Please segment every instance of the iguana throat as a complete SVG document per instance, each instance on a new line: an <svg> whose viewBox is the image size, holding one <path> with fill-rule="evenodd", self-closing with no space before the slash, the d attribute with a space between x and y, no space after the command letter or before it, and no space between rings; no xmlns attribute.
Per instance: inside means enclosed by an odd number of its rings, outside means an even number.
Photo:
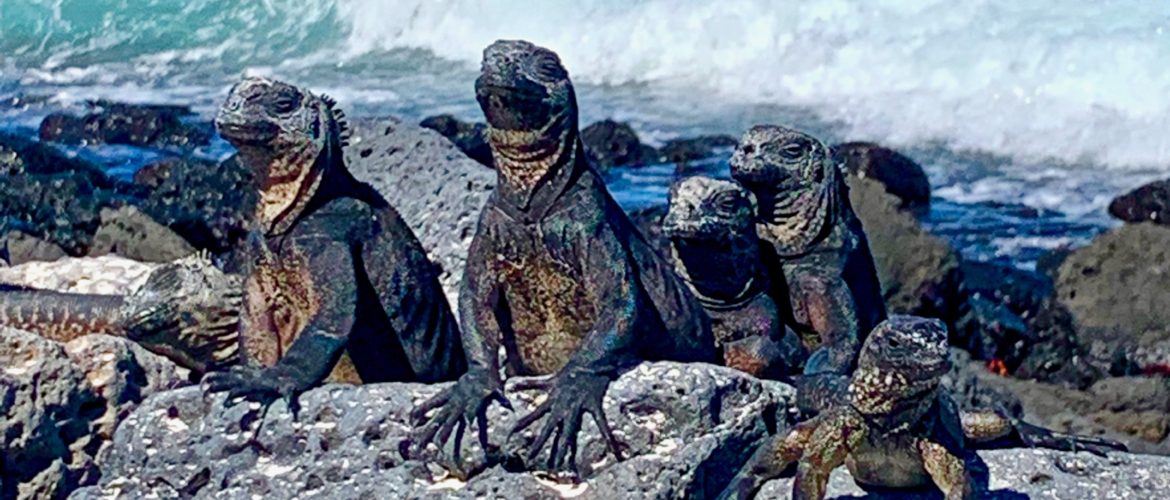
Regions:
<svg viewBox="0 0 1170 500"><path fill-rule="evenodd" d="M481 73L475 84L476 96L488 124L488 139L500 180L497 192L505 203L503 208L523 213L526 218L539 217L570 183L579 168L587 168L578 134L577 109L574 91L568 75L555 53L524 41L498 41L485 49Z"/></svg>

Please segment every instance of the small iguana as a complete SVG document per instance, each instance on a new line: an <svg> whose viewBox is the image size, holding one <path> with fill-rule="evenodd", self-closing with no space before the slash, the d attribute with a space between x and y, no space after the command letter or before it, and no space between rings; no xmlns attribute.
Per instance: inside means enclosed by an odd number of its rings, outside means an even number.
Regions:
<svg viewBox="0 0 1170 500"><path fill-rule="evenodd" d="M713 333L722 350L725 365L762 378L780 379L800 372L807 354L798 337L785 324L760 253L760 245L755 226L755 208L750 193L734 182L703 177L690 177L674 183L670 189L668 211L663 220L663 235L668 239L675 270L698 300L711 319Z"/></svg>
<svg viewBox="0 0 1170 500"><path fill-rule="evenodd" d="M1110 441L1055 433L990 411L962 412L939 382L951 367L945 326L938 320L896 315L881 323L866 339L853 374L822 397L831 403L820 414L765 442L734 478L720 498L728 499L751 498L766 481L777 477L796 463L793 499L823 499L830 473L844 463L859 484L893 488L910 488L934 483L948 499L975 498L975 491L965 461L976 447L1032 446L1069 450L1084 450L1100 454L1126 447Z"/></svg>
<svg viewBox="0 0 1170 500"><path fill-rule="evenodd" d="M0 292L0 325L28 330L55 341L66 342L87 334L103 334L124 337L199 374L236 364L240 359L239 326L244 304L243 285L239 276L225 274L213 265L208 255L201 253L166 264L151 272L146 281L137 291L125 296L63 293L34 289L7 289Z"/></svg>
<svg viewBox="0 0 1170 500"><path fill-rule="evenodd" d="M349 382L415 381L434 382L454 379L465 371L466 363L459 341L459 330L438 282L438 272L403 219L371 186L357 181L346 168L342 154L346 126L333 101L285 83L261 78L248 78L234 86L214 121L218 132L237 149L240 161L254 171L260 189L255 230L225 257L229 270L246 274L247 308L244 344L249 363L205 377L208 390L265 402L284 397L294 404L296 396L332 376L331 380Z"/></svg>
<svg viewBox="0 0 1170 500"><path fill-rule="evenodd" d="M755 126L745 134L730 161L731 175L754 194L758 203L757 232L773 255L766 257L777 279L782 278L787 290L792 327L800 334L811 353L804 374L830 373L849 374L865 335L886 317L886 311L872 257L860 222L853 213L842 174L825 145L807 134L777 126Z"/></svg>
<svg viewBox="0 0 1170 500"><path fill-rule="evenodd" d="M487 448L485 409L493 400L507 405L499 372L498 349L506 348L508 374L522 376L554 374L550 379L529 385L548 389L549 398L517 423L514 434L547 417L528 454L531 461L552 438L549 466L556 470L576 469L577 436L586 414L592 414L612 453L619 456L618 446L602 409L602 397L619 372L642 360L715 361L715 344L702 309L671 268L639 234L586 159L579 136L577 106L569 75L554 52L523 41L497 41L485 50L480 75L475 84L477 99L486 117L499 184L485 205L470 249L460 300L464 347L470 362L469 371L451 388L416 409L415 418L422 421L435 409L415 446L424 446L437 437L441 445L455 429L458 442L467 424L479 420L480 442Z"/></svg>

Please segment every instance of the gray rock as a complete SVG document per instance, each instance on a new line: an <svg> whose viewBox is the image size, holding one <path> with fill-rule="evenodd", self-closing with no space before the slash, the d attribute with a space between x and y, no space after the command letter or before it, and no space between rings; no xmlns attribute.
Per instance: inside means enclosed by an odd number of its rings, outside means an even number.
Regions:
<svg viewBox="0 0 1170 500"><path fill-rule="evenodd" d="M93 256L115 254L131 259L148 262L167 262L181 258L195 252L195 248L173 231L157 222L134 207L128 206L117 209L107 208L101 210L101 224L94 236L93 244L88 255Z"/></svg>
<svg viewBox="0 0 1170 500"><path fill-rule="evenodd" d="M480 211L495 185L496 174L468 157L450 142L434 131L392 119L373 122L355 123L350 145L346 150L346 161L351 171L359 180L372 184L400 213L418 237L431 259L442 267L441 283L452 305L456 304L458 286L462 276L468 248L477 228Z"/></svg>
<svg viewBox="0 0 1170 500"><path fill-rule="evenodd" d="M1170 458L1153 456L1118 454L1105 458L1085 453L1070 453L1047 450L1023 449L1009 449L978 452L981 463L976 466L984 472L976 474L976 483L984 482L978 498L1011 499L1146 499L1170 497ZM868 492L855 485L845 467L840 467L831 475L826 498L932 499L940 497L937 490L889 490ZM792 478L785 478L766 483L757 498L780 499L791 498Z"/></svg>
<svg viewBox="0 0 1170 500"><path fill-rule="evenodd" d="M422 127L433 130L444 136L469 157L474 160L489 168L494 168L494 161L491 149L487 139L487 125L481 122L473 123L462 122L449 113L425 118L418 124Z"/></svg>
<svg viewBox="0 0 1170 500"><path fill-rule="evenodd" d="M589 125L583 128L580 134L588 159L598 170L603 171L616 166L641 166L656 160L657 153L652 147L642 144L636 133L628 123L606 119Z"/></svg>
<svg viewBox="0 0 1170 500"><path fill-rule="evenodd" d="M303 394L296 422L283 402L275 403L262 418L254 406L246 403L227 408L221 395L206 396L194 387L155 395L124 421L115 436L113 453L106 465L100 487L80 491L75 498L96 498L103 495L138 496L151 493L166 497L192 493L197 498L260 496L272 498L292 498L322 494L345 497L394 498L554 498L564 493L585 498L671 497L708 497L722 487L765 434L789 423L793 389L780 383L760 381L733 370L709 365L661 362L642 365L621 376L611 387L605 399L606 413L628 458L620 463L609 457L593 422L588 418L579 440L582 484L560 484L551 476L523 472L521 455L538 429L529 429L506 440L514 422L546 396L534 391L516 391L510 382L507 395L518 411L510 412L494 405L488 412L493 455L502 459L502 466L487 467L478 444L468 447L461 465L464 471L481 471L469 479L418 459L428 459L450 464L449 456L432 446L418 457L405 454L412 431L407 419L412 408L444 387L415 384L330 385ZM467 443L476 442L474 429L468 429Z"/></svg>
<svg viewBox="0 0 1170 500"><path fill-rule="evenodd" d="M1170 274L1170 227L1143 223L1125 225L1098 237L1087 246L1072 253L1059 268L1055 285L1057 299L1070 313L1080 339L1094 356L1134 366L1141 371L1161 369L1170 364L1170 290L1167 285Z"/></svg>
<svg viewBox="0 0 1170 500"><path fill-rule="evenodd" d="M103 336L90 336L62 345L19 330L0 328L0 397L4 404L0 417L0 496L4 498L61 498L74 488L95 483L100 475L99 468L118 422L133 410L143 398L154 392L184 385L186 373L167 361L125 340Z"/></svg>
<svg viewBox="0 0 1170 500"><path fill-rule="evenodd" d="M957 252L945 241L926 232L912 214L901 209L899 199L887 192L882 184L870 179L848 176L850 201L865 230L889 313L910 314L942 319L952 325L962 304L961 285L962 277Z"/></svg>
<svg viewBox="0 0 1170 500"><path fill-rule="evenodd" d="M15 266L31 262L52 262L67 256L66 252L58 245L27 234L20 231L10 231L0 239L0 249L9 265Z"/></svg>

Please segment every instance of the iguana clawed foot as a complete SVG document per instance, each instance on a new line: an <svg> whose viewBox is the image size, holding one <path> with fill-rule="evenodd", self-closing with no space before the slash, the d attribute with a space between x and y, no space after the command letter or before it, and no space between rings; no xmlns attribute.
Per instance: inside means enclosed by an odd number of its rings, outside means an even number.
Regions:
<svg viewBox="0 0 1170 500"><path fill-rule="evenodd" d="M455 431L454 460L456 464L460 464L463 438L467 425L472 422L478 422L478 435L481 446L486 451L491 448L488 437L487 409L493 401L510 410L512 406L509 400L505 397L502 383L498 378L480 371L472 371L463 375L455 384L413 410L411 416L411 421L422 425L418 439L414 439L414 444L409 451L411 455L418 455L429 443L434 442L441 448ZM436 410L436 414L428 419L427 414Z"/></svg>
<svg viewBox="0 0 1170 500"><path fill-rule="evenodd" d="M266 414L268 406L278 400L285 400L295 421L299 412L298 397L304 390L292 375L276 367L268 368L240 365L225 371L210 373L204 377L203 382L209 393L226 392L228 397L226 406L231 407L240 399L260 403Z"/></svg>
<svg viewBox="0 0 1170 500"><path fill-rule="evenodd" d="M549 379L538 379L519 382L513 387L517 390L547 390L548 398L529 414L520 419L512 431L512 435L522 432L543 417L547 417L543 426L529 450L527 458L530 462L536 459L546 444L552 439L547 467L552 471L577 473L577 440L586 414L592 415L609 450L619 460L623 459L618 442L614 436L603 408L603 399L611 380L603 375L568 369Z"/></svg>

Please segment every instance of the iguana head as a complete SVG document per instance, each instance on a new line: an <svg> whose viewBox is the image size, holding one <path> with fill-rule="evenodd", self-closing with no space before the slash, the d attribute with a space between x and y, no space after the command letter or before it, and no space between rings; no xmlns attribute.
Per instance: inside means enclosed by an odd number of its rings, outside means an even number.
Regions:
<svg viewBox="0 0 1170 500"><path fill-rule="evenodd" d="M859 355L857 368L850 383L849 392L852 405L864 414L886 415L907 421L913 420L932 403L942 377L951 369L948 347L946 327L941 321L913 316L895 315L880 323L868 336Z"/></svg>
<svg viewBox="0 0 1170 500"><path fill-rule="evenodd" d="M768 239L782 255L802 254L824 235L827 227L832 224L841 182L840 173L833 161L829 148L815 138L801 132L778 126L755 126L744 135L730 162L732 176L755 194L759 204L758 218Z"/></svg>
<svg viewBox="0 0 1170 500"><path fill-rule="evenodd" d="M241 362L240 324L245 298L243 279L238 275L222 273L205 254L197 254L164 265L152 272L143 286L127 297L121 313L121 322L126 331L127 337L152 351L168 357L188 368L201 373L226 367Z"/></svg>
<svg viewBox="0 0 1170 500"><path fill-rule="evenodd" d="M493 151L493 158L506 188L521 194L521 205L526 206L533 190L576 154L577 138L577 109L574 90L567 72L554 52L525 41L500 40L485 48L480 75L475 83L476 96L488 124L488 139Z"/></svg>
<svg viewBox="0 0 1170 500"><path fill-rule="evenodd" d="M263 78L246 78L234 86L215 119L216 128L225 139L236 147L243 162L254 170L260 189L260 199L256 214L266 234L282 234L296 221L332 167L341 164L341 149L347 132L343 116L329 97L315 95L290 84Z"/></svg>
<svg viewBox="0 0 1170 500"><path fill-rule="evenodd" d="M670 190L668 211L663 220L663 235L668 238L676 271L685 280L700 299L721 302L731 301L751 291L752 279L758 271L759 250L754 221L755 208L750 193L734 182L698 176L680 180L673 184Z"/></svg>

